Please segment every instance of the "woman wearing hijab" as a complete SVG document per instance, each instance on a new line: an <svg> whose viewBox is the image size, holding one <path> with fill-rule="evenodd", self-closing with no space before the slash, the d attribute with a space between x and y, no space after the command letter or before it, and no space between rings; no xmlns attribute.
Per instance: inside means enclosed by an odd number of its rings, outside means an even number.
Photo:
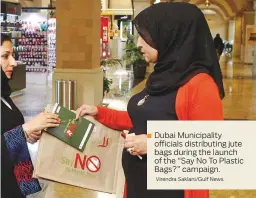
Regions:
<svg viewBox="0 0 256 198"><path fill-rule="evenodd" d="M19 110L10 98L11 90L8 82L12 76L13 71L17 64L13 56L14 52L13 49L13 45L9 37L1 33L1 198L25 198L27 195L35 193L41 190L39 183L37 179L32 178L33 168L27 145L27 141L33 143L39 139L41 134L40 130L50 127L54 127L58 126L60 121L57 116L58 115L47 113L41 113L30 121L24 124L24 118Z"/></svg>
<svg viewBox="0 0 256 198"><path fill-rule="evenodd" d="M183 3L158 3L144 10L134 19L134 23L139 35L138 43L145 58L148 62L155 63L154 70L150 75L147 80L145 89L131 98L128 103L127 112L108 109L104 107L85 105L81 106L77 111L77 118L86 114L94 116L98 121L111 128L119 130L129 130L129 133L135 133L135 136L127 136L122 158L122 163L126 180L126 198L133 198L208 198L209 194L209 190L147 190L147 120L223 120L222 105L221 99L224 97L224 93L221 72L210 31L203 14L195 5ZM143 155L142 161L135 155ZM126 150L131 149L131 153Z"/></svg>

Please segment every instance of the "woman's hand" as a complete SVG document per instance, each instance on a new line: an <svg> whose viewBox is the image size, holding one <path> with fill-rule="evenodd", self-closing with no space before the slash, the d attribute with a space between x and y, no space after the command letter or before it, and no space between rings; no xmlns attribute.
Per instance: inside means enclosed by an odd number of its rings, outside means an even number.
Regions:
<svg viewBox="0 0 256 198"><path fill-rule="evenodd" d="M30 134L30 136L27 135L25 131L25 133L27 141L28 142L32 144L33 144L38 141L41 137L42 134L41 131L37 131L39 132L34 132Z"/></svg>
<svg viewBox="0 0 256 198"><path fill-rule="evenodd" d="M130 149L131 153L131 155L143 155L147 154L147 135L146 135L142 134L144 135L139 135L131 136L127 135L125 141L125 147L126 149Z"/></svg>
<svg viewBox="0 0 256 198"><path fill-rule="evenodd" d="M44 112L42 112L31 120L23 125L23 128L26 134L27 140L32 143L33 142L35 142L40 138L41 134L41 130L52 127L58 127L61 121L60 120L58 116L58 115L50 113Z"/></svg>
<svg viewBox="0 0 256 198"><path fill-rule="evenodd" d="M85 104L83 105L79 108L76 110L76 119L80 119L78 118L82 117L86 115L89 115L94 116L98 114L98 108L96 106L92 105L87 105Z"/></svg>

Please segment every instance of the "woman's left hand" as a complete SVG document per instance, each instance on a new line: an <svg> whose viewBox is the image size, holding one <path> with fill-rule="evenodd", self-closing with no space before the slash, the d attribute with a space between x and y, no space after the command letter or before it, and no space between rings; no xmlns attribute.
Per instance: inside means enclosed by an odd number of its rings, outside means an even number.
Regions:
<svg viewBox="0 0 256 198"><path fill-rule="evenodd" d="M37 131L39 132L34 132L28 135L27 133L26 136L27 142L31 143L32 144L36 143L40 138L42 134L41 131Z"/></svg>
<svg viewBox="0 0 256 198"><path fill-rule="evenodd" d="M127 135L125 141L125 148L131 150L131 155L143 155L147 154L147 135L146 135L142 134L144 135L139 135L131 136Z"/></svg>

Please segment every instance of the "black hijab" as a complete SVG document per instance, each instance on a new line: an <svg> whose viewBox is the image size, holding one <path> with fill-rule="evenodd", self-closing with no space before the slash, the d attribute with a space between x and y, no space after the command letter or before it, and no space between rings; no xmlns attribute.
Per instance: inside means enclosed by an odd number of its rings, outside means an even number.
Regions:
<svg viewBox="0 0 256 198"><path fill-rule="evenodd" d="M6 75L4 71L3 71L1 67L1 97L6 98L8 98L11 94L11 89L8 83L9 81L9 80Z"/></svg>
<svg viewBox="0 0 256 198"><path fill-rule="evenodd" d="M159 95L167 93L182 86L186 83L193 77L199 73L207 73L212 76L219 89L221 98L225 96L223 85L221 71L210 30L203 14L199 8L192 4L186 3L158 3L147 8L137 15L133 22L140 36L152 47L158 51L158 59L153 71L148 78L146 85L146 89L150 95Z"/></svg>

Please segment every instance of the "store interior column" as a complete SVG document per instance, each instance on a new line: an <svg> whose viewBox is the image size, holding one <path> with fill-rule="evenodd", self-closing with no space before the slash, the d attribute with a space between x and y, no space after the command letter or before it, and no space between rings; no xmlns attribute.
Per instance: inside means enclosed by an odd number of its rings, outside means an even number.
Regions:
<svg viewBox="0 0 256 198"><path fill-rule="evenodd" d="M57 20L56 25L57 25L56 32L56 68L53 74L53 102L55 102L55 86L56 80L64 79L67 80L77 80L76 108L85 103L90 104L101 104L103 95L103 73L100 67L100 27L101 5L101 0L77 0L75 2L68 0L61 0L56 2L56 16Z"/></svg>
<svg viewBox="0 0 256 198"><path fill-rule="evenodd" d="M236 59L240 60L241 50L242 38L241 40L242 30L241 31L242 23L242 17L238 15L237 15L235 19L235 32L234 49L233 55Z"/></svg>
<svg viewBox="0 0 256 198"><path fill-rule="evenodd" d="M234 41L235 37L235 20L232 18L231 17L229 21L228 34L228 41Z"/></svg>
<svg viewBox="0 0 256 198"><path fill-rule="evenodd" d="M256 43L255 41L254 50L253 62L252 69L252 78L255 79L256 79ZM256 0L253 1L254 18L254 24L256 28ZM251 112L256 112L256 100L254 99L253 98L255 97L252 97L252 101L251 106L252 107ZM252 83L252 93L255 93L256 91L256 84L254 83Z"/></svg>
<svg viewBox="0 0 256 198"><path fill-rule="evenodd" d="M256 44L255 42L254 51L253 63L252 70L252 75L255 79L256 77ZM256 0L254 0L253 4L254 14L254 24L256 27Z"/></svg>

